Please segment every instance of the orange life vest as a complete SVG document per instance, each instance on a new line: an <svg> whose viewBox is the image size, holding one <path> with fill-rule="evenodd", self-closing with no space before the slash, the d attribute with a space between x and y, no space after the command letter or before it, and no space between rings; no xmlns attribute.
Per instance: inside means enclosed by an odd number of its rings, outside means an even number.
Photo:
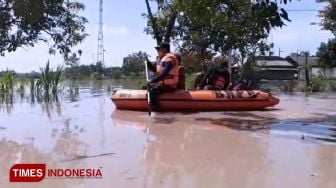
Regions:
<svg viewBox="0 0 336 188"><path fill-rule="evenodd" d="M179 80L178 84L177 89L181 89L185 90L185 70L183 66L179 66L178 69L179 69L178 74Z"/></svg>
<svg viewBox="0 0 336 188"><path fill-rule="evenodd" d="M223 76L221 76L217 75L217 77L216 75L213 81L213 84L212 84L214 88L219 90L224 89L225 86L227 81L226 80Z"/></svg>
<svg viewBox="0 0 336 188"><path fill-rule="evenodd" d="M171 63L173 67L170 71L168 75L160 82L159 83L165 86L176 89L179 81L179 70L178 61L174 54L168 53L160 60L159 61L158 59L156 71L157 69L157 75L161 75L164 72L165 68L165 67L161 65L162 62Z"/></svg>

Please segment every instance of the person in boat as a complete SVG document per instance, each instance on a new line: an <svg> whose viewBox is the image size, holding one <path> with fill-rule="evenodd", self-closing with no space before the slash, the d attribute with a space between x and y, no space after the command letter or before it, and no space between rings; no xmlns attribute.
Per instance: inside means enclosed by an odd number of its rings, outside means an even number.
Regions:
<svg viewBox="0 0 336 188"><path fill-rule="evenodd" d="M252 90L251 85L251 81L250 81L246 79L240 79L239 82L234 85L231 85L233 86L229 89L232 90L236 91L239 90Z"/></svg>
<svg viewBox="0 0 336 188"><path fill-rule="evenodd" d="M250 90L257 89L253 87L253 85L252 81L242 77L240 71L239 73L239 69L236 67L231 69L231 82L232 82L229 88L227 89L236 91L239 90Z"/></svg>
<svg viewBox="0 0 336 188"><path fill-rule="evenodd" d="M193 89L195 90L200 88L200 83L201 85L202 80L206 74L207 72L207 61L205 60L206 61L202 62L202 69L200 73L199 71L196 75L194 82Z"/></svg>
<svg viewBox="0 0 336 188"><path fill-rule="evenodd" d="M149 86L150 90L150 95L151 103L154 105L158 103L157 98L159 94L166 92L170 92L174 91L178 88L179 80L179 64L180 62L176 56L170 52L170 44L168 43L161 43L159 46L155 47L158 53L157 61L156 61L155 65L149 61L147 59L147 65L150 70L156 73L156 75L146 84Z"/></svg>
<svg viewBox="0 0 336 188"><path fill-rule="evenodd" d="M214 61L214 66L209 69L201 81L197 89L216 90L224 90L228 89L229 86L231 81L230 77L229 64L227 58L217 57L215 57L213 61Z"/></svg>

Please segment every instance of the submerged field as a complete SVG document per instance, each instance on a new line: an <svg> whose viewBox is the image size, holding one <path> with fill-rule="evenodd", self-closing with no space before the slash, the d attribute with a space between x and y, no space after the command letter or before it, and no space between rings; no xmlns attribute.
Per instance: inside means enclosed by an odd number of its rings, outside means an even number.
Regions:
<svg viewBox="0 0 336 188"><path fill-rule="evenodd" d="M0 102L0 168L0 187L119 187L253 187L334 187L336 183L334 176L336 172L336 108L336 93L319 93L311 94L298 93L283 94L276 86L272 87L281 100L280 105L265 111L243 112L209 112L188 114L182 113L154 113L150 119L146 112L116 111L110 99L112 86L127 85L124 87L131 87L132 83L120 83L108 81L83 81L71 86L72 82L61 83L63 88L56 97L49 100L32 98L27 87L25 92L15 92L9 100ZM100 179L46 179L37 184L8 184L8 171L14 163L46 163L49 168L100 168L104 176Z"/></svg>

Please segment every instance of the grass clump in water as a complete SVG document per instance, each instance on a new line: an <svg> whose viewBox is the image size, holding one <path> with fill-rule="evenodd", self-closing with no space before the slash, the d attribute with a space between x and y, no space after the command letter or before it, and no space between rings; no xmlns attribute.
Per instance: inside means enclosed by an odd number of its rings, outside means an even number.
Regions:
<svg viewBox="0 0 336 188"><path fill-rule="evenodd" d="M48 61L45 67L41 68L40 69L41 74L35 85L35 86L31 86L31 89L35 89L33 88L35 87L38 92L44 92L45 97L46 96L49 96L50 94L57 95L58 88L60 84L62 78L63 72L63 68L60 66L57 67L54 71L51 67L50 69L50 65L49 61Z"/></svg>
<svg viewBox="0 0 336 188"><path fill-rule="evenodd" d="M14 73L9 71L5 71L7 72L0 73L0 93L4 93L2 94L8 93L12 93L14 85Z"/></svg>
<svg viewBox="0 0 336 188"><path fill-rule="evenodd" d="M7 71L0 73L0 110L3 106L6 110L7 108L7 112L10 112L13 106L13 97L14 79L14 73L10 71L7 70Z"/></svg>

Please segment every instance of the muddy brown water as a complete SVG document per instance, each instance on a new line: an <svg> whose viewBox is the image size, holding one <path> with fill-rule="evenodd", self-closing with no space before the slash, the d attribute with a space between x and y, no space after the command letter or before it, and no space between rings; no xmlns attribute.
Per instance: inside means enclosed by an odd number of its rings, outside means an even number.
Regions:
<svg viewBox="0 0 336 188"><path fill-rule="evenodd" d="M146 187L150 188L163 187L185 188L224 187L249 187L253 188L274 187L315 187L332 188L336 186L336 93L322 93L306 96L301 93L287 95L279 93L281 101L278 106L264 111L232 112L176 113L154 113L150 119L146 112L115 111L105 84L81 84L78 96L61 95L58 102L42 103L33 103L27 98L17 99L12 106L0 106L0 187L58 187L74 188L109 187L123 188ZM46 163L48 168L100 168L104 176L100 179L46 179L39 183L8 183L9 168L16 163Z"/></svg>

